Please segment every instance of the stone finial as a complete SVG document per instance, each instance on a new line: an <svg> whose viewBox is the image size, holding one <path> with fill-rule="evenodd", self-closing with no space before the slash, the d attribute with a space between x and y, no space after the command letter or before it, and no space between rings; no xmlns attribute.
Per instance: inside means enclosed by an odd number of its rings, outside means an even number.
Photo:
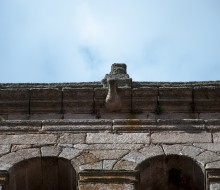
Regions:
<svg viewBox="0 0 220 190"><path fill-rule="evenodd" d="M107 111L112 112L116 112L120 111L121 107L121 100L118 94L117 89L118 89L117 85L117 81L114 79L109 79L107 80L109 88L108 89L108 93L106 99L105 106L107 110Z"/></svg>
<svg viewBox="0 0 220 190"><path fill-rule="evenodd" d="M122 63L114 63L113 65L112 63L111 70L110 74L106 74L105 78L102 81L103 86L106 87L108 86L108 84L107 80L110 79L115 79L117 81L117 85L120 87L131 87L132 81L132 80L127 73L127 68L126 64Z"/></svg>

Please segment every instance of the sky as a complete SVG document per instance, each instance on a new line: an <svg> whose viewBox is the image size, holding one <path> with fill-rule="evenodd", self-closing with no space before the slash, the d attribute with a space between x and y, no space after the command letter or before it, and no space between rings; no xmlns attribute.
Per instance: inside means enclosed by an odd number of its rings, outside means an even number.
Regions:
<svg viewBox="0 0 220 190"><path fill-rule="evenodd" d="M220 0L61 0L0 0L0 66L1 70L0 83L35 82L76 82L101 81L106 74L110 72L111 64L116 63L126 63L128 73L134 81L196 81L219 80L220 62Z"/></svg>

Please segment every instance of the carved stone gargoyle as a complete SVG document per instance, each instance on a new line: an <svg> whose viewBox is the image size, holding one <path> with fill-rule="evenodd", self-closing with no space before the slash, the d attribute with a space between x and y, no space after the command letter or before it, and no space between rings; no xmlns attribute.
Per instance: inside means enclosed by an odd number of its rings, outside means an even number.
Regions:
<svg viewBox="0 0 220 190"><path fill-rule="evenodd" d="M121 110L121 100L119 95L118 92L117 82L116 79L109 79L107 80L108 84L108 92L105 103L105 108L106 106L107 111L112 112L117 112Z"/></svg>

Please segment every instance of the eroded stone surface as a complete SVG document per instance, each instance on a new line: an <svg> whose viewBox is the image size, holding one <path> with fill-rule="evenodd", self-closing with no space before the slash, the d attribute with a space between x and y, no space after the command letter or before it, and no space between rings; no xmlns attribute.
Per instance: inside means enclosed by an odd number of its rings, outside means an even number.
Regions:
<svg viewBox="0 0 220 190"><path fill-rule="evenodd" d="M121 160L119 161L115 164L113 169L116 170L134 170L136 168L137 164L133 162L125 160Z"/></svg>
<svg viewBox="0 0 220 190"><path fill-rule="evenodd" d="M213 152L207 151L206 151L202 153L197 156L196 157L195 159L203 165L210 162L214 162L215 161L220 160L220 156Z"/></svg>
<svg viewBox="0 0 220 190"><path fill-rule="evenodd" d="M65 133L63 134L62 134L58 140L59 143L63 144L67 143L65 144L69 143L71 144L80 143L85 143L85 134L77 134Z"/></svg>
<svg viewBox="0 0 220 190"><path fill-rule="evenodd" d="M207 163L205 168L207 169L210 168L215 169L219 169L220 167L220 161L213 161L215 162Z"/></svg>
<svg viewBox="0 0 220 190"><path fill-rule="evenodd" d="M215 152L220 152L220 143L194 143L194 146L207 150Z"/></svg>
<svg viewBox="0 0 220 190"><path fill-rule="evenodd" d="M152 142L155 143L167 143L171 144L182 143L187 143L204 142L212 142L211 133L204 132L198 133L192 133L180 131L176 132L156 132L151 135Z"/></svg>
<svg viewBox="0 0 220 190"><path fill-rule="evenodd" d="M11 145L0 145L0 155L6 154L6 153L10 152L10 149Z"/></svg>
<svg viewBox="0 0 220 190"><path fill-rule="evenodd" d="M145 155L139 152L135 151L131 151L131 152L122 158L122 160L125 160L130 162L139 163L145 160Z"/></svg>
<svg viewBox="0 0 220 190"><path fill-rule="evenodd" d="M90 145L86 144L77 144L73 146L76 148L81 149L98 150L128 150L139 149L143 147L145 145L143 144L117 144L113 143L115 144L88 144Z"/></svg>
<svg viewBox="0 0 220 190"><path fill-rule="evenodd" d="M40 154L40 149L38 148L33 148L31 149L26 149L18 150L17 152L13 152L5 155L0 158L0 162L7 164L12 164L12 165L16 163L25 159L37 157L38 157L42 156Z"/></svg>
<svg viewBox="0 0 220 190"><path fill-rule="evenodd" d="M93 150L95 151L90 151L90 153L91 153L96 157L100 159L118 159L122 157L124 155L128 153L128 151L126 150Z"/></svg>
<svg viewBox="0 0 220 190"><path fill-rule="evenodd" d="M118 134L104 133L88 133L87 136L86 142L89 143L116 143L122 144L131 143L136 143L141 144L139 143L144 143L148 144L150 139L149 137L149 133L122 133Z"/></svg>
<svg viewBox="0 0 220 190"><path fill-rule="evenodd" d="M210 185L209 189L212 190L219 190L220 188L220 183L216 182L212 182Z"/></svg>
<svg viewBox="0 0 220 190"><path fill-rule="evenodd" d="M213 134L213 139L214 143L220 143L220 132L217 132Z"/></svg>
<svg viewBox="0 0 220 190"><path fill-rule="evenodd" d="M103 165L102 161L98 162L97 162L89 164L82 165L78 168L81 170L90 170L88 169L97 170L101 170L102 169L102 165Z"/></svg>
<svg viewBox="0 0 220 190"><path fill-rule="evenodd" d="M48 147L43 147L41 148L41 152L42 156L58 156L61 151L61 148L60 147L50 146L46 146Z"/></svg>
<svg viewBox="0 0 220 190"><path fill-rule="evenodd" d="M164 145L163 143L162 147L163 146L164 151L166 155L170 155L175 154L179 155L182 150L184 146L180 144L170 145Z"/></svg>
<svg viewBox="0 0 220 190"><path fill-rule="evenodd" d="M117 161L118 160L103 160L103 169L106 170L112 170L113 168L113 167Z"/></svg>
<svg viewBox="0 0 220 190"><path fill-rule="evenodd" d="M181 152L183 155L186 155L193 158L203 152L205 151L203 149L192 146L184 146Z"/></svg>
<svg viewBox="0 0 220 190"><path fill-rule="evenodd" d="M62 157L67 159L70 160L79 155L82 151L82 150L71 148L64 148L60 154L59 157Z"/></svg>
<svg viewBox="0 0 220 190"><path fill-rule="evenodd" d="M12 145L11 152L14 152L22 149L26 149L31 148L32 145Z"/></svg>
<svg viewBox="0 0 220 190"><path fill-rule="evenodd" d="M95 163L101 160L98 158L93 154L87 151L82 152L79 156L78 156L73 159L72 158L72 162L76 165L81 165L91 163Z"/></svg>
<svg viewBox="0 0 220 190"><path fill-rule="evenodd" d="M134 189L134 185L132 184L108 184L98 183L94 184L92 183L90 184L83 184L79 185L79 190L132 190Z"/></svg>
<svg viewBox="0 0 220 190"><path fill-rule="evenodd" d="M33 144L52 144L56 143L57 139L57 136L52 134L22 134L20 135L0 135L0 144Z"/></svg>

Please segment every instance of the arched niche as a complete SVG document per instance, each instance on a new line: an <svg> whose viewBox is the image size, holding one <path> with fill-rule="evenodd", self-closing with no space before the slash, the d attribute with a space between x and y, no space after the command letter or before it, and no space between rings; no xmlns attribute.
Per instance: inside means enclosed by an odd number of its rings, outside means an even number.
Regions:
<svg viewBox="0 0 220 190"><path fill-rule="evenodd" d="M26 160L20 162L13 166L9 171L9 178L8 183L5 190L65 190L76 190L77 180L76 173L71 164L68 160L62 158L52 157L43 157L39 158L33 158Z"/></svg>
<svg viewBox="0 0 220 190"><path fill-rule="evenodd" d="M157 156L146 160L139 165L136 169L140 171L140 189L143 190L204 190L204 173L200 166L192 159L188 157L184 156L174 155L170 155L166 156L162 155L161 156Z"/></svg>

